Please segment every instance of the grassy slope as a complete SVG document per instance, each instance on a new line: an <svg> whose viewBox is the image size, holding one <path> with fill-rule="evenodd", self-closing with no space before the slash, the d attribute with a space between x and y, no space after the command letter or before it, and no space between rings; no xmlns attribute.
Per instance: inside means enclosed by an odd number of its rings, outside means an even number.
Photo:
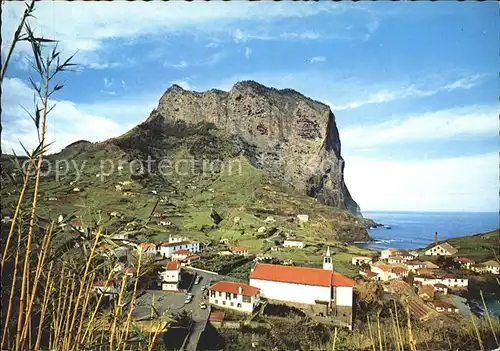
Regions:
<svg viewBox="0 0 500 351"><path fill-rule="evenodd" d="M196 172L185 175L172 174L166 177L154 176L134 180L127 165L120 173L116 169L118 160L130 160L130 153L110 142L94 144L81 143L50 157L52 161L59 159L67 159L81 167L86 162L79 180L71 184L77 178L73 165L67 175L57 181L52 177L42 178L40 204L42 217L56 219L58 215L71 216L80 216L85 223L102 222L108 231L120 230L127 221L134 220L145 223L160 196L166 198L166 202L160 202L156 211L167 212L168 216L164 220L175 224L171 229L151 223L136 233L138 241L167 241L169 234L181 234L202 242L217 241L222 238L227 238L233 243L247 246L253 254L264 252L279 258L320 265L326 245L331 246L337 254L333 257L341 272L354 276L349 263L350 255L369 252L353 247L344 247L343 241L358 239L366 233L361 222L345 211L332 209L319 203L314 199L274 183L266 174L250 165L245 157L227 157L223 146L217 144L220 140L225 144L224 136L207 134L202 136L190 135L174 138L157 139L155 148L168 150L167 157L172 160L187 158L196 153L211 154L222 151L226 164L226 171L201 174ZM305 250L290 249L279 252L269 252L273 243L257 237L257 229L263 225L270 229L275 228L304 240L308 246ZM14 186L4 186L1 191L3 210L11 207L15 201L17 193ZM127 198L115 190L115 184L128 180L133 182L128 189L137 193L137 197ZM116 170L102 179L101 160L114 160ZM290 214L309 214L310 221L301 226L287 220ZM216 228L210 215L213 209L224 219ZM112 211L118 211L124 215L123 220L112 218L107 214ZM272 216L277 222L267 224L263 221L268 216ZM227 161L231 161L233 173L227 171ZM234 223L235 216L241 218L240 223ZM57 197L57 201L49 201L48 197ZM74 187L80 188L82 192L73 192ZM155 196L150 190L155 190L159 193ZM104 164L106 172L109 163Z"/></svg>
<svg viewBox="0 0 500 351"><path fill-rule="evenodd" d="M453 239L445 240L459 250L457 255L468 257L476 260L480 262L495 258L499 256L500 242L500 231L498 229L494 231L461 237L451 238Z"/></svg>

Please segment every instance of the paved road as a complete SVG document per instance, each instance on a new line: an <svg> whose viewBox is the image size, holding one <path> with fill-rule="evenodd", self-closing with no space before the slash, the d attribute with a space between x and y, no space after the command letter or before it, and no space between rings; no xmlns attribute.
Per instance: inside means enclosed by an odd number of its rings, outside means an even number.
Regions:
<svg viewBox="0 0 500 351"><path fill-rule="evenodd" d="M207 291L202 293L200 289L204 286L207 287L211 285L210 282L220 278L217 275L199 271L195 271L202 279L198 285L194 284L191 289L191 293L194 295L193 300L189 305L186 305L186 309L192 308L192 315L194 324L187 343L185 347L186 351L195 351L200 337L205 328L209 315L208 309L203 309L199 308L199 304L203 301L208 305Z"/></svg>

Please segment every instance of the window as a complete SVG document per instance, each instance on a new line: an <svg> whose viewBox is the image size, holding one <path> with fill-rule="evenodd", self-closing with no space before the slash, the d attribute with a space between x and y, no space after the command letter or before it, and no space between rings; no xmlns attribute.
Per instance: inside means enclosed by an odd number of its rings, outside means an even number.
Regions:
<svg viewBox="0 0 500 351"><path fill-rule="evenodd" d="M230 300L231 298L231 293L226 292L225 297L225 298Z"/></svg>
<svg viewBox="0 0 500 351"><path fill-rule="evenodd" d="M234 302L230 302L230 306L233 307L234 307Z"/></svg>
<svg viewBox="0 0 500 351"><path fill-rule="evenodd" d="M236 299L237 299L237 294L233 294L233 298Z"/></svg>
<svg viewBox="0 0 500 351"><path fill-rule="evenodd" d="M241 308L242 306L241 302L240 304L239 302L237 305L238 308Z"/></svg>
<svg viewBox="0 0 500 351"><path fill-rule="evenodd" d="M215 304L218 304L218 300L215 300Z"/></svg>
<svg viewBox="0 0 500 351"><path fill-rule="evenodd" d="M224 299L222 302L223 305L226 305L226 301Z"/></svg>
<svg viewBox="0 0 500 351"><path fill-rule="evenodd" d="M222 292L219 291L218 294L219 297L222 297Z"/></svg>
<svg viewBox="0 0 500 351"><path fill-rule="evenodd" d="M243 296L243 302L247 303L251 303L251 297L249 296Z"/></svg>

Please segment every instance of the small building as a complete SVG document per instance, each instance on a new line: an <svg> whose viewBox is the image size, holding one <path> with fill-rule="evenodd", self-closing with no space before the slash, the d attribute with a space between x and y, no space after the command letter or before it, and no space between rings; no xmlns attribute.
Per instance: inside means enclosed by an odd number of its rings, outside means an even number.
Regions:
<svg viewBox="0 0 500 351"><path fill-rule="evenodd" d="M223 256L230 256L234 254L232 252L227 250L222 250L224 251L220 251L219 250L218 255Z"/></svg>
<svg viewBox="0 0 500 351"><path fill-rule="evenodd" d="M389 276L394 279L394 278L398 278L400 279L405 277L408 275L408 271L406 268L399 266L395 266L397 267L392 267L390 271L391 274Z"/></svg>
<svg viewBox="0 0 500 351"><path fill-rule="evenodd" d="M139 224L135 221L131 221L133 222L128 222L125 226L125 230L128 231L132 231L137 229L138 225Z"/></svg>
<svg viewBox="0 0 500 351"><path fill-rule="evenodd" d="M171 236L168 243L162 243L158 245L158 251L163 257L168 258L172 257L172 253L178 250L185 249L191 251L191 253L195 253L200 251L200 246L198 242L191 241L186 238L182 237L175 237Z"/></svg>
<svg viewBox="0 0 500 351"><path fill-rule="evenodd" d="M294 239L286 239L283 244L283 246L288 248L290 247L303 249L305 245L303 241L302 240Z"/></svg>
<svg viewBox="0 0 500 351"><path fill-rule="evenodd" d="M271 251L276 252L281 251L282 247L281 245L275 245L277 246L272 246L271 249Z"/></svg>
<svg viewBox="0 0 500 351"><path fill-rule="evenodd" d="M410 260L412 261L408 261L405 263L408 269L409 270L415 272L420 269L426 268L426 264L424 262L417 260Z"/></svg>
<svg viewBox="0 0 500 351"><path fill-rule="evenodd" d="M304 214L299 214L298 216L297 214L297 218L299 222L300 223L304 223L309 221L309 216Z"/></svg>
<svg viewBox="0 0 500 351"><path fill-rule="evenodd" d="M225 308L233 309L241 312L252 313L259 304L260 302L260 293L261 289L253 286L241 283L225 281L220 281L208 288L209 294L209 302L214 305Z"/></svg>
<svg viewBox="0 0 500 351"><path fill-rule="evenodd" d="M142 250L143 253L146 254L156 255L157 251L157 245L154 243L142 243L139 245Z"/></svg>
<svg viewBox="0 0 500 351"><path fill-rule="evenodd" d="M466 269L471 269L471 268L475 263L475 261L469 258L465 257L456 257L454 261L460 264L460 267Z"/></svg>
<svg viewBox="0 0 500 351"><path fill-rule="evenodd" d="M424 276L415 276L414 281L422 284L423 285L429 285L442 284L450 288L468 288L468 278L461 277L451 274L441 274L443 275L432 276L434 277Z"/></svg>
<svg viewBox="0 0 500 351"><path fill-rule="evenodd" d="M268 216L264 221L266 223L273 223L277 221L272 217Z"/></svg>
<svg viewBox="0 0 500 351"><path fill-rule="evenodd" d="M435 264L429 261L424 261L425 267L423 268L431 270L440 269L438 268L440 267Z"/></svg>
<svg viewBox="0 0 500 351"><path fill-rule="evenodd" d="M382 249L380 258L383 260L387 260L389 257L394 255L397 250L392 248L388 248L388 249L383 250Z"/></svg>
<svg viewBox="0 0 500 351"><path fill-rule="evenodd" d="M455 254L459 251L458 250L448 243L444 242L446 243L439 244L432 247L425 251L425 255L428 256L450 256Z"/></svg>
<svg viewBox="0 0 500 351"><path fill-rule="evenodd" d="M81 191L80 188L75 187L74 189L73 187L73 192L80 192Z"/></svg>
<svg viewBox="0 0 500 351"><path fill-rule="evenodd" d="M171 256L171 260L176 261L180 261L184 260L188 257L192 255L192 253L190 250L184 249L181 249L174 251Z"/></svg>
<svg viewBox="0 0 500 351"><path fill-rule="evenodd" d="M487 273L488 271L487 267L482 264L474 264L476 265L472 265L470 269L475 272L478 273Z"/></svg>
<svg viewBox="0 0 500 351"><path fill-rule="evenodd" d="M115 234L110 238L117 240L128 240L129 238L129 234L124 232L119 233Z"/></svg>
<svg viewBox="0 0 500 351"><path fill-rule="evenodd" d="M370 265L372 262L372 258L368 257L360 256L354 256L351 261L352 265L359 265L366 264Z"/></svg>
<svg viewBox="0 0 500 351"><path fill-rule="evenodd" d="M436 311L441 312L455 313L459 313L459 309L453 305L445 301L440 300L436 300L431 303L436 310Z"/></svg>
<svg viewBox="0 0 500 351"><path fill-rule="evenodd" d="M182 265L191 265L192 263L200 261L201 257L198 255L190 255L181 261Z"/></svg>
<svg viewBox="0 0 500 351"><path fill-rule="evenodd" d="M263 233L265 232L267 228L264 226L260 227L259 227L257 231L259 233Z"/></svg>
<svg viewBox="0 0 500 351"><path fill-rule="evenodd" d="M490 261L485 262L484 261L483 266L485 266L487 271L493 274L500 274L500 264L498 261L494 260L490 260Z"/></svg>
<svg viewBox="0 0 500 351"><path fill-rule="evenodd" d="M99 281L95 281L93 284L93 291L97 292L99 294L103 294L103 295L111 300L112 299L119 295L121 288L120 282L117 280L108 280L106 281L103 280Z"/></svg>
<svg viewBox="0 0 500 351"><path fill-rule="evenodd" d="M433 286L429 285L423 285L419 288L418 292L418 296L424 300L425 301L430 301L434 299L434 290Z"/></svg>
<svg viewBox="0 0 500 351"><path fill-rule="evenodd" d="M434 291L437 292L441 293L445 295L448 293L448 287L445 285L441 283L436 283L438 284L434 284Z"/></svg>
<svg viewBox="0 0 500 351"><path fill-rule="evenodd" d="M404 250L401 250L397 252L396 255L401 257L406 261L416 259L414 258L418 257L409 252Z"/></svg>
<svg viewBox="0 0 500 351"><path fill-rule="evenodd" d="M243 246L232 246L230 250L233 254L243 256L247 256L248 254L248 248L247 248Z"/></svg>
<svg viewBox="0 0 500 351"><path fill-rule="evenodd" d="M160 280L162 290L173 291L178 291L178 285L180 278L181 263L178 261L171 261L167 263L167 264L164 270L160 272L158 272Z"/></svg>
<svg viewBox="0 0 500 351"><path fill-rule="evenodd" d="M390 256L388 259L388 263L393 264L402 264L406 262L407 260L400 256Z"/></svg>
<svg viewBox="0 0 500 351"><path fill-rule="evenodd" d="M85 231L85 227L83 223L79 221L74 221L72 222L71 223L71 227L81 232L83 232Z"/></svg>

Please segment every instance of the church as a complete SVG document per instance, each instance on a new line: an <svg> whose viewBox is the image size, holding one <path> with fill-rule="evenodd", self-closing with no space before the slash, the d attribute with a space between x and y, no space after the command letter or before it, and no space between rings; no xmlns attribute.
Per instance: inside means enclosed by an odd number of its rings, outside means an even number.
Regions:
<svg viewBox="0 0 500 351"><path fill-rule="evenodd" d="M352 314L354 281L335 271L334 270L329 247L323 258L323 269L315 268L267 264L257 263L249 275L250 285L259 288L261 296L271 302L281 303L301 308L308 308L324 315L335 315L339 313L350 318Z"/></svg>

